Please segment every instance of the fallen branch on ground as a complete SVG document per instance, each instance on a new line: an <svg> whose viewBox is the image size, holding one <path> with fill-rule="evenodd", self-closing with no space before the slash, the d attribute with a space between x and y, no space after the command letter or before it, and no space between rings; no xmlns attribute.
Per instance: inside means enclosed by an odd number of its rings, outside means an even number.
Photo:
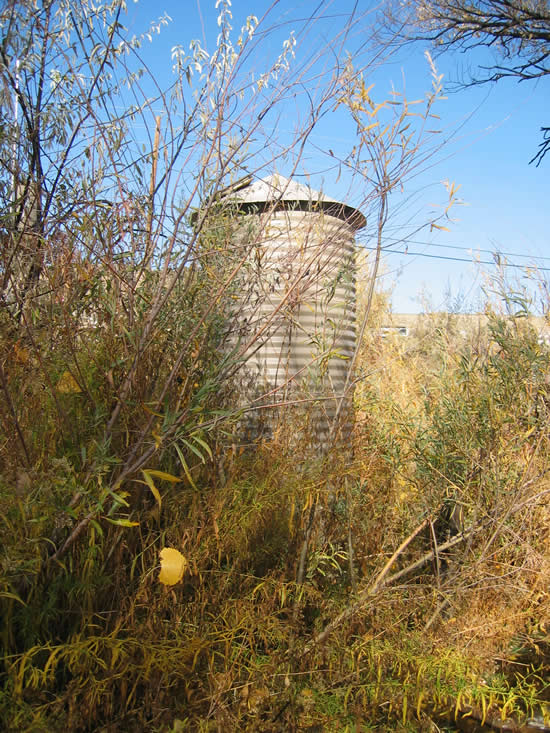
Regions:
<svg viewBox="0 0 550 733"><path fill-rule="evenodd" d="M410 543L422 530L430 520L426 519L404 541L394 553L374 581L358 595L357 600L345 609L332 621L311 641L306 645L305 652L309 652L320 643L324 642L333 631L359 611L384 588L411 574L435 558L436 554L447 550L463 542L481 528L472 527L430 552L425 554L412 564L388 577L386 577L389 570L399 556Z"/></svg>

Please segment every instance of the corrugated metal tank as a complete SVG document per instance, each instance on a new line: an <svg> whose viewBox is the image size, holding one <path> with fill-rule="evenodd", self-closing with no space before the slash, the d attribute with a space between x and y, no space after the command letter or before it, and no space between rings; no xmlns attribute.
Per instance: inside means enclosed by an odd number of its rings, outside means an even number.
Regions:
<svg viewBox="0 0 550 733"><path fill-rule="evenodd" d="M243 359L238 374L243 407L251 404L259 408L247 412L244 422L247 441L273 437L297 437L319 450L325 447L337 412L349 416L349 397L341 410L338 405L345 388L350 362L355 346L355 232L366 224L365 217L357 210L277 174L228 191L221 200L230 205L235 224L232 236L234 259L245 256L234 297L233 322L235 326L231 339Z"/></svg>

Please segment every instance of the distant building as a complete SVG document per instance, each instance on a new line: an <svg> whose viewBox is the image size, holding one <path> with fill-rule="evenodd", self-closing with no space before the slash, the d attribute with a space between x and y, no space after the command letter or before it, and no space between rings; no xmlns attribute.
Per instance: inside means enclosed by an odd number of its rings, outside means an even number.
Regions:
<svg viewBox="0 0 550 733"><path fill-rule="evenodd" d="M380 330L383 339L391 336L403 338L408 338L416 331L425 331L430 324L440 327L446 325L462 336L466 336L487 327L490 318L484 313L464 314L457 314L445 312L437 312L432 314L398 314L390 313L384 320ZM529 316L528 322L539 333L539 342L550 345L550 321L544 317Z"/></svg>

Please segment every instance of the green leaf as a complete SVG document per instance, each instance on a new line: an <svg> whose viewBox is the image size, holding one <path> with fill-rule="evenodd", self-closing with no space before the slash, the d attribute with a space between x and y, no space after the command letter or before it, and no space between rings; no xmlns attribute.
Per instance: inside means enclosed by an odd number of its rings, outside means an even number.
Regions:
<svg viewBox="0 0 550 733"><path fill-rule="evenodd" d="M98 521L91 519L91 524L94 528L100 537L104 536L103 535L103 530L101 526Z"/></svg>
<svg viewBox="0 0 550 733"><path fill-rule="evenodd" d="M129 503L124 499L130 495L126 492L117 493L108 488L107 487L107 492L114 500L115 504L124 506L129 508Z"/></svg>
<svg viewBox="0 0 550 733"><path fill-rule="evenodd" d="M182 441L189 449L192 452L200 459L203 464L205 463L205 460L203 455L199 450L198 448L188 441L184 439Z"/></svg>
<svg viewBox="0 0 550 733"><path fill-rule="evenodd" d="M187 478L192 487L196 490L198 490L191 476L189 468L181 450L177 444L175 447L179 457L181 463Z"/></svg>
<svg viewBox="0 0 550 733"><path fill-rule="evenodd" d="M212 450L206 442L196 434L194 434L190 437L194 440L204 449L212 461L213 457Z"/></svg>

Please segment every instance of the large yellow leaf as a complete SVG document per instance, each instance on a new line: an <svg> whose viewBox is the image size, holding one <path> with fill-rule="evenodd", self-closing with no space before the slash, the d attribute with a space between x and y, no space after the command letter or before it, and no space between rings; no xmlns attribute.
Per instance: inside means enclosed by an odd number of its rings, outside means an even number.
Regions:
<svg viewBox="0 0 550 733"><path fill-rule="evenodd" d="M172 586L178 583L183 577L187 564L187 560L178 550L171 548L164 548L160 551L161 571L159 577L159 581L164 584Z"/></svg>

